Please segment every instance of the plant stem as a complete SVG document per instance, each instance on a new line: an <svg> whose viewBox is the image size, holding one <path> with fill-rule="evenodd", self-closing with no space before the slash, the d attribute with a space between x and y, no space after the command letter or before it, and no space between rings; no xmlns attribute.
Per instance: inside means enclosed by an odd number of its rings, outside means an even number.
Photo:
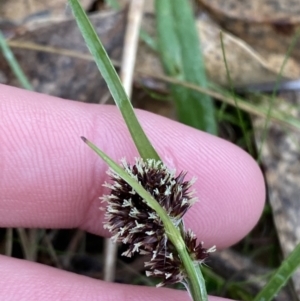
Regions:
<svg viewBox="0 0 300 301"><path fill-rule="evenodd" d="M265 286L258 294L253 301L271 301L277 295L280 290L287 282L300 265L300 242L287 258L282 262L280 266Z"/></svg>
<svg viewBox="0 0 300 301"><path fill-rule="evenodd" d="M20 66L13 53L9 47L4 36L3 35L1 31L0 32L0 49L17 79L22 86L24 88L28 90L33 90L33 88Z"/></svg>
<svg viewBox="0 0 300 301"><path fill-rule="evenodd" d="M115 102L118 107L129 130L132 138L138 150L140 155L143 159L152 158L156 160L160 160L159 156L147 137L142 128L135 114L129 98L122 85L120 79L107 54L96 32L80 4L78 0L68 0L76 20L77 24L88 47L93 57L98 68L106 83Z"/></svg>

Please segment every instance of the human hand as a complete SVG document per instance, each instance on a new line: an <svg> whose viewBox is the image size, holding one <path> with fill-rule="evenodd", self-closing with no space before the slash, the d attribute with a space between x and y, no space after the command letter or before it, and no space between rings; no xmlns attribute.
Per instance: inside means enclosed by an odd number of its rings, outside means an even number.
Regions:
<svg viewBox="0 0 300 301"><path fill-rule="evenodd" d="M51 228L79 228L100 235L109 236L103 228L103 212L99 210L99 197L104 193L102 185L107 178L106 171L109 167L81 141L80 136L85 136L116 161L124 157L130 160L138 155L121 115L115 107L87 104L59 99L6 86L0 85L0 192L0 227ZM185 225L194 231L198 238L203 241L206 248L216 245L220 249L230 246L248 233L257 221L263 208L265 193L265 187L260 169L249 155L234 145L218 138L172 121L143 111L137 111L138 117L146 133L165 163L175 166L178 172L188 170L187 180L195 175L198 179L194 185L199 200L185 216ZM0 300L51 300L148 301L169 300L176 301L191 300L186 292L163 288L142 287L108 283L63 271L39 264L0 255L1 276L0 281ZM225 299L211 296L209 301L220 301Z"/></svg>

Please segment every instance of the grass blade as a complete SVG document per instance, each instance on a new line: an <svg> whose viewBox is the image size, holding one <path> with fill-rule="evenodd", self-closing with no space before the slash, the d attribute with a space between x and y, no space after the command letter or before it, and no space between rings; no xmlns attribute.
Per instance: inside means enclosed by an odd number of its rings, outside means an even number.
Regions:
<svg viewBox="0 0 300 301"><path fill-rule="evenodd" d="M154 79L155 78L163 81L167 83L175 84L181 86L197 91L204 93L225 103L235 107L235 101L232 99L232 95L225 90L219 87L219 88L214 87L214 90L200 87L200 86L187 82L172 78L167 76L161 75L155 75ZM290 114L277 110L274 107L270 115L270 120L278 124L280 124L290 129L295 131L300 132L300 120ZM264 104L254 104L241 98L237 98L238 103L240 109L247 113L266 118L268 109ZM151 76L152 75L144 71L142 74Z"/></svg>
<svg viewBox="0 0 300 301"><path fill-rule="evenodd" d="M187 0L166 0L164 1L156 0L157 27L158 35L158 44L163 64L167 74L177 79L187 81L198 85L205 88L207 85L203 60L199 45L199 40L195 25L194 18L190 4ZM213 102L209 96L199 92L191 91L182 87L171 85L171 89L177 110L178 117L181 122L213 134L217 134L217 126Z"/></svg>
<svg viewBox="0 0 300 301"><path fill-rule="evenodd" d="M13 53L9 47L1 31L0 32L0 49L2 50L3 54L14 74L23 88L29 90L33 90L33 88L22 70Z"/></svg>
<svg viewBox="0 0 300 301"><path fill-rule="evenodd" d="M300 245L299 243L289 256L285 259L266 285L258 294L253 301L272 301L277 294L286 283L300 265Z"/></svg>
<svg viewBox="0 0 300 301"><path fill-rule="evenodd" d="M132 106L125 92L118 75L115 70L102 44L88 18L78 0L68 0L79 28L90 51L95 60L96 64L108 86L109 89L116 104L119 108L141 157L145 159L148 158L159 160L159 157L143 130L137 119Z"/></svg>
<svg viewBox="0 0 300 301"><path fill-rule="evenodd" d="M121 7L117 0L105 0L106 5L110 6L112 9L116 10L120 10L121 8Z"/></svg>

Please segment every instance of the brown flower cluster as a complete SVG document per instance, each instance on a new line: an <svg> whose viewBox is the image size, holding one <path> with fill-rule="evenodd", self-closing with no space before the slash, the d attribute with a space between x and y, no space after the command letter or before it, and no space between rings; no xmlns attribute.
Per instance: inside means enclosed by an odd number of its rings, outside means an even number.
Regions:
<svg viewBox="0 0 300 301"><path fill-rule="evenodd" d="M118 175L110 170L109 174L112 180L112 184L104 184L111 190L109 195L105 195L102 199L107 203L105 227L113 234L113 240L128 245L128 250L122 254L129 257L136 253L149 254L153 257L145 264L147 275L161 278L163 279L159 286L180 282L184 282L186 275L183 266L174 246L168 239L162 222L154 210L150 208L140 196ZM196 200L190 190L193 181L184 181L185 173L181 173L175 177L175 171L171 171L161 162L150 159L145 161L140 158L132 165L127 164L123 159L122 164L127 173L141 184L157 201L166 211L174 225L180 227L184 215ZM187 231L183 230L183 235L189 254L194 261L202 263L204 260L213 249L207 250L203 248L202 243L196 245L196 236L189 230Z"/></svg>

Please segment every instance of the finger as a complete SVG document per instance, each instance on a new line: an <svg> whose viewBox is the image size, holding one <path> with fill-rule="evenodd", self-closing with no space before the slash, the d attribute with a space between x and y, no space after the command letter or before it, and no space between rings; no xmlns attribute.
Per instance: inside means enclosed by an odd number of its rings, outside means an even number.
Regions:
<svg viewBox="0 0 300 301"><path fill-rule="evenodd" d="M0 215L0 226L11 227L41 227L52 228L79 227L97 234L103 234L103 212L99 211L100 202L98 198L104 193L102 185L107 178L107 165L83 143L79 137L85 136L96 144L115 160L120 160L124 156L131 160L138 154L118 110L111 106L88 105L83 103L65 100L12 88L7 86L1 86L0 102L1 110L1 140L0 163L1 176L0 187L1 194ZM240 240L256 224L263 207L265 193L262 175L257 165L249 155L234 145L218 138L172 121L143 111L138 111L138 117L150 139L161 156L168 164L176 166L178 171L187 170L189 177L198 177L195 187L199 200L186 216L186 225L194 230L198 236L208 246L216 243L219 249Z"/></svg>
<svg viewBox="0 0 300 301"><path fill-rule="evenodd" d="M41 300L45 301L49 300L78 301L86 300L93 301L161 301L186 301L191 300L187 292L169 289L165 288L143 287L122 284L108 283L49 267L27 261L0 256L0 263L2 274L0 281L0 300ZM210 297L208 301L226 301L226 299L215 297Z"/></svg>

